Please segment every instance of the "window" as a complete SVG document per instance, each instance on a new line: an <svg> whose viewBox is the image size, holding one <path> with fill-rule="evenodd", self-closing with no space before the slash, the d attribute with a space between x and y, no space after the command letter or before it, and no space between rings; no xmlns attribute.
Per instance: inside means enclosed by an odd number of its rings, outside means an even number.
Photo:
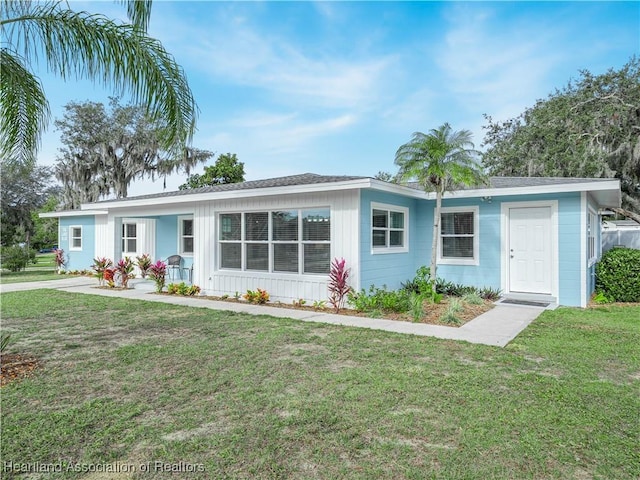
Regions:
<svg viewBox="0 0 640 480"><path fill-rule="evenodd" d="M478 264L478 207L473 207L451 208L443 207L441 212L440 231L440 246L438 254L439 261L444 264Z"/></svg>
<svg viewBox="0 0 640 480"><path fill-rule="evenodd" d="M69 226L70 233L69 246L69 250L73 250L78 251L82 250L82 226Z"/></svg>
<svg viewBox="0 0 640 480"><path fill-rule="evenodd" d="M408 208L378 204L373 203L372 206L372 253L391 253L404 252L408 251L407 225L408 223Z"/></svg>
<svg viewBox="0 0 640 480"><path fill-rule="evenodd" d="M137 251L137 227L135 223L123 223L122 228L122 253L126 253L135 254Z"/></svg>
<svg viewBox="0 0 640 480"><path fill-rule="evenodd" d="M179 227L180 232L179 235L179 251L181 255L189 256L193 255L194 247L193 220L193 218L189 217L178 217Z"/></svg>
<svg viewBox="0 0 640 480"><path fill-rule="evenodd" d="M262 212L230 213L219 215L219 268L230 269L282 273L328 274L330 266L330 211L326 208L319 209L289 210Z"/></svg>
<svg viewBox="0 0 640 480"><path fill-rule="evenodd" d="M598 221L598 217L595 212L589 209L587 215L587 257L589 266L596 262L598 253L597 251L596 244L597 229L599 228Z"/></svg>

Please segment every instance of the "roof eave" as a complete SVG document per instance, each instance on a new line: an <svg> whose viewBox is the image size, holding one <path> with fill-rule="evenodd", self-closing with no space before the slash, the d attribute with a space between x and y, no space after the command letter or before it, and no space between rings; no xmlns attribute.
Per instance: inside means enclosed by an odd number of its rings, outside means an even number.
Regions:
<svg viewBox="0 0 640 480"><path fill-rule="evenodd" d="M73 210L50 212L38 213L39 218L50 218L73 217L85 216L98 215L107 215L109 211L105 210L92 210Z"/></svg>

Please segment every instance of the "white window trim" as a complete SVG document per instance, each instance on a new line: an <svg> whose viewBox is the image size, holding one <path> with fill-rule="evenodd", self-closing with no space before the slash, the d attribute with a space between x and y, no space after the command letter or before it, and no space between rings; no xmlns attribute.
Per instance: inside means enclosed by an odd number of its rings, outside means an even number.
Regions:
<svg viewBox="0 0 640 480"><path fill-rule="evenodd" d="M597 240L598 238L597 229L600 228L599 222L599 218L597 212L589 205L587 215L587 222L589 222L589 216L592 215L593 224L587 225L586 238L587 259L587 263L588 267L593 266L597 261L599 252L598 251ZM593 256L589 256L589 239L591 235L594 239L593 252Z"/></svg>
<svg viewBox="0 0 640 480"><path fill-rule="evenodd" d="M373 202L371 202L370 211L370 247L372 255L386 254L405 253L409 252L409 209L406 207L395 205ZM378 210L383 210L403 213L404 217L404 225L403 232L404 244L402 247L390 246L389 245L382 247L373 245L373 232L374 228L373 223L373 209ZM387 226L387 230L391 229Z"/></svg>
<svg viewBox="0 0 640 480"><path fill-rule="evenodd" d="M129 251L122 248L122 255L133 255L131 254L137 255L137 251L139 246L139 237L138 239L139 231L139 227L136 221L127 220L123 220L122 225L123 231L121 237L121 244L123 248L124 247L128 246L128 241L125 240L134 239L136 240L136 251ZM136 237L130 237L126 236L127 229L126 229L125 225L136 225Z"/></svg>
<svg viewBox="0 0 640 480"><path fill-rule="evenodd" d="M184 236L183 231L183 220L190 220L194 223L192 225L193 235L190 237L194 239L193 245L195 250L195 223L193 215L182 215L177 217L178 221L178 246L177 250L181 256L186 257L193 257L193 252L185 252L183 249L183 240Z"/></svg>
<svg viewBox="0 0 640 480"><path fill-rule="evenodd" d="M69 235L68 239L69 243L69 251L82 251L83 249L83 229L82 225L73 225L69 226ZM80 245L79 247L75 247L73 246L73 242L74 238L79 238L73 236L74 229L80 229Z"/></svg>
<svg viewBox="0 0 640 480"><path fill-rule="evenodd" d="M473 258L456 258L442 257L442 248L443 246L441 228L442 224L442 220L440 217L438 224L438 242L437 263L444 265L471 265L475 266L479 265L479 258L480 254L479 247L479 206L465 206L461 207L441 207L441 215L445 213L469 212L473 213L474 219L473 250ZM436 215L435 208L434 210L434 216Z"/></svg>
<svg viewBox="0 0 640 480"><path fill-rule="evenodd" d="M295 275L301 275L307 277L320 277L325 278L330 274L312 273L305 273L304 268L304 244L324 244L329 245L331 260L333 249L332 236L334 227L330 226L330 235L329 240L303 240L302 224L303 220L302 215L303 211L325 209L329 210L329 220L333 221L331 206L322 206L308 206L296 208L273 208L268 210L258 209L222 211L216 214L216 228L220 229L221 216L228 214L241 214L241 240L220 240L219 234L216 237L217 269L226 273L237 274L268 275L270 278L277 275L281 275L285 278ZM272 213L286 210L298 212L299 239L295 241L280 241L272 240ZM274 244L294 244L299 245L298 252L298 272L274 271ZM268 213L268 240L264 241L245 240L245 215L254 213ZM255 270L247 268L246 249L246 244L263 244L268 245L268 253L269 259L268 270ZM221 266L221 245L226 243L239 243L241 247L241 268L226 268Z"/></svg>

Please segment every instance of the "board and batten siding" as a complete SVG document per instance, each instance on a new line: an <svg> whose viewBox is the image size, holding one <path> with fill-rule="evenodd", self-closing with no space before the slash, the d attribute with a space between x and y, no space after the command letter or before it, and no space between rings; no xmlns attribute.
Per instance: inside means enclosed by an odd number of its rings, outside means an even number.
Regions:
<svg viewBox="0 0 640 480"><path fill-rule="evenodd" d="M266 290L273 300L287 302L300 298L310 301L322 301L328 298L328 275L290 274L224 270L218 269L217 215L221 213L267 211L329 207L331 217L331 258L344 257L351 270L350 284L356 289L359 285L359 274L357 266L359 261L358 243L359 231L359 193L356 189L308 194L297 194L221 200L200 203L195 206L194 217L194 283L201 286L206 293L214 295L233 295L237 292L241 294L259 288Z"/></svg>

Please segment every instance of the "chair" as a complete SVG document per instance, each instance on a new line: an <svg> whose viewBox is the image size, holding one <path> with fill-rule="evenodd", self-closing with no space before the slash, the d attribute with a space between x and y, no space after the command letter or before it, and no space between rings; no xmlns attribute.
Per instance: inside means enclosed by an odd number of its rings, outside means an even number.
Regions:
<svg viewBox="0 0 640 480"><path fill-rule="evenodd" d="M173 276L171 274L172 270L174 272L177 270L181 280L183 279L183 257L179 255L172 255L167 258L167 266L169 273L169 278L175 280L175 272Z"/></svg>

